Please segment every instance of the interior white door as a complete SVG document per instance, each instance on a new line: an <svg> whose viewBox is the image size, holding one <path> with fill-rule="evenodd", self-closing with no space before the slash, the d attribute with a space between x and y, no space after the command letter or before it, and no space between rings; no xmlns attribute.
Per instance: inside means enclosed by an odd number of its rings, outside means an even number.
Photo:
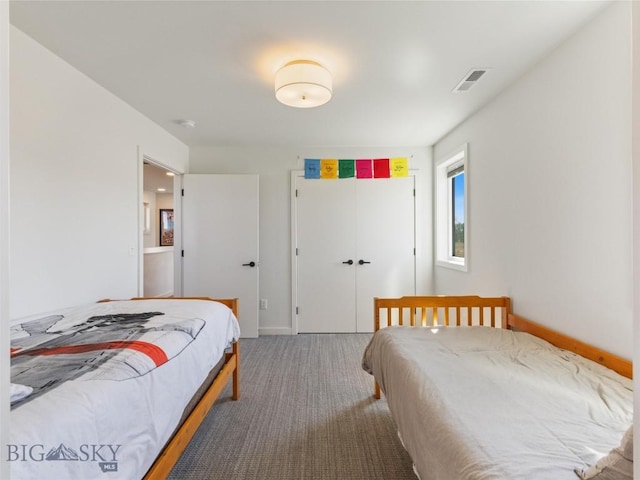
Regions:
<svg viewBox="0 0 640 480"><path fill-rule="evenodd" d="M298 178L296 183L297 265L297 283L298 333L356 332L355 307L353 296L356 269L355 246L355 206L353 199L355 184L355 179L325 180L315 180Z"/></svg>
<svg viewBox="0 0 640 480"><path fill-rule="evenodd" d="M183 296L207 296L221 298L239 298L240 308L239 320L242 337L258 337L258 292L259 246L258 242L259 180L258 175L215 175L189 174L183 176L184 195L182 201L183 289Z"/></svg>
<svg viewBox="0 0 640 480"><path fill-rule="evenodd" d="M295 243L297 248L295 276L298 333L312 333L373 332L373 297L415 295L415 215L414 176L405 178L363 180L349 179L317 180L295 177L296 230Z"/></svg>
<svg viewBox="0 0 640 480"><path fill-rule="evenodd" d="M357 242L356 293L357 332L372 332L374 327L373 314L373 297L395 297L415 294L415 198L414 194L415 176L405 177L356 182Z"/></svg>

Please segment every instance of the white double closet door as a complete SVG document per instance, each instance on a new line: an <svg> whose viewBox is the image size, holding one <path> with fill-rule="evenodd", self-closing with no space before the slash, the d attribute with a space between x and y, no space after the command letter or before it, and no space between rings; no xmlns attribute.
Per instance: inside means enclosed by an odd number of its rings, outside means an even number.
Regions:
<svg viewBox="0 0 640 480"><path fill-rule="evenodd" d="M296 249L294 275L294 299L297 315L298 333L340 333L373 331L373 297L392 297L415 294L415 177L380 179L353 179L315 180L294 176L295 190L295 231L293 236Z"/></svg>

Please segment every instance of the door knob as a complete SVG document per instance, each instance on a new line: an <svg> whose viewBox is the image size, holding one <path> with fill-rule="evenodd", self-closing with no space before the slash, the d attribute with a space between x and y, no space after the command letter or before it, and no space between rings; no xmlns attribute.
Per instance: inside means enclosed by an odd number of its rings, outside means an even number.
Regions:
<svg viewBox="0 0 640 480"><path fill-rule="evenodd" d="M343 261L342 263L344 264L353 265L354 261L351 259L347 260L349 261Z"/></svg>
<svg viewBox="0 0 640 480"><path fill-rule="evenodd" d="M367 261L360 259L358 262L359 265L369 264L372 262L368 261Z"/></svg>
<svg viewBox="0 0 640 480"><path fill-rule="evenodd" d="M244 266L255 267L256 265L257 264L253 261L249 261L251 262L243 264L241 265Z"/></svg>

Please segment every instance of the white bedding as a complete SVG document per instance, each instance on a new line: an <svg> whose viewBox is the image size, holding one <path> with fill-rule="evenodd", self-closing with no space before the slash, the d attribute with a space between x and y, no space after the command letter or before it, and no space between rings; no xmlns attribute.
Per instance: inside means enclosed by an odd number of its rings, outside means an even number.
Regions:
<svg viewBox="0 0 640 480"><path fill-rule="evenodd" d="M19 363L38 356L20 354L21 349L35 346L43 359L54 361L70 360L80 364L81 375L76 377L68 371L69 377L42 395L37 385L32 394L20 403L12 405L8 454L12 480L75 479L133 479L142 478L176 427L188 402L232 341L239 339L239 324L229 308L220 303L200 300L137 300L94 304L58 312L64 318L52 317L42 322L47 328L46 333L38 333L31 322L24 329L20 325L44 316L33 317L12 323L12 382L29 386L27 382L40 366ZM103 319L115 314L117 318L109 324L117 327L118 315L126 312L133 314L152 312L143 322L142 332L132 332L141 325L134 325L124 333L134 333L127 348L110 347L95 354L95 348L86 346L85 338L94 339L96 328L73 328L90 317ZM51 347L59 331L74 335L77 343L73 354ZM104 364L99 370L86 365L91 362ZM89 345L103 345L90 339Z"/></svg>
<svg viewBox="0 0 640 480"><path fill-rule="evenodd" d="M578 480L573 468L590 465L619 444L624 433L632 422L632 381L612 371L572 353L558 349L546 342L528 334L487 327L416 328L406 327L388 327L377 332L363 354L363 368L374 375L385 395L402 441L413 460L418 475L424 480L489 480L493 479L526 480Z"/></svg>

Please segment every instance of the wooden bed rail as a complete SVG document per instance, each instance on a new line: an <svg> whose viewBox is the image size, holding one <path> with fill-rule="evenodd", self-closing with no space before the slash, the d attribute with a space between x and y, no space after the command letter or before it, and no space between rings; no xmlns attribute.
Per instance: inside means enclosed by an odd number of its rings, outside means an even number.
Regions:
<svg viewBox="0 0 640 480"><path fill-rule="evenodd" d="M229 377L233 377L233 388L232 399L237 400L239 394L237 380L237 375L239 363L239 342L234 342L232 353L226 355L226 363L216 378L216 380L191 413L174 436L161 453L145 476L143 480L163 480L167 477L194 435L209 411L227 384Z"/></svg>
<svg viewBox="0 0 640 480"><path fill-rule="evenodd" d="M611 369L628 378L632 378L632 362L616 355L580 341L571 337L513 314L508 314L508 328L529 333L545 340L555 346L575 353Z"/></svg>
<svg viewBox="0 0 640 480"><path fill-rule="evenodd" d="M449 296L412 296L397 298L374 298L374 331L392 324L414 326L447 326L476 325L507 328L507 316L510 312L510 297ZM499 316L500 325L497 325L497 311Z"/></svg>

